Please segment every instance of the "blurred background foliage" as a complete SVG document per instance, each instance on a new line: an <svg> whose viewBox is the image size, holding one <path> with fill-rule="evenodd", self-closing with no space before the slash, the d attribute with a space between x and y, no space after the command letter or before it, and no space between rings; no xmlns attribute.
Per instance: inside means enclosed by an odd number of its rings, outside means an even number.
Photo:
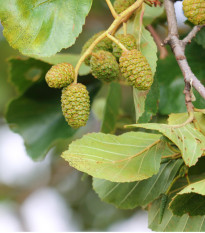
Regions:
<svg viewBox="0 0 205 233"><path fill-rule="evenodd" d="M51 65L32 59L28 60L10 47L3 36L1 26L0 43L1 52L0 57L0 144L5 143L7 149L14 149L10 153L8 160L3 159L7 150L0 149L0 215L2 206L7 206L7 210L11 208L11 212L17 219L19 227L14 228L23 231L34 231L38 229L35 225L41 222L31 222L32 212L44 219L40 214L41 210L28 212L27 208L35 208L35 194L42 202L38 205L52 206L52 199L45 195L47 191L59 197L59 201L62 205L59 215L66 223L74 226L69 228L65 223L65 228L58 228L63 231L98 231L107 230L113 223L130 218L138 210L120 210L110 205L103 203L93 191L91 178L73 169L59 156L67 147L70 142L86 133L100 130L104 107L109 89L107 84L103 86L88 74L81 77L81 81L87 85L93 101L93 106L91 116L87 126L77 132L67 126L62 116L60 108L60 90L51 90L45 85L44 76ZM155 79L159 82L160 92L159 111L152 121L164 122L170 113L186 112L183 93L184 83L181 72L172 53L168 49L168 56L164 59L159 59ZM108 27L113 20L105 1L94 1L91 12L87 18L83 31L77 39L76 44L70 48L61 52L80 54L83 44L94 34ZM205 84L205 71L204 67L205 49L203 40L205 32L203 30L191 44L187 47L186 54L191 67L198 78ZM135 111L131 87L122 86L122 101L117 122L117 134L124 132L123 125L135 122ZM24 139L27 152L31 158L37 161L43 159L48 150L47 158L42 162L35 162L29 161L21 164L25 151L17 152L14 135L10 133L3 117L6 111L7 121L14 132L19 132ZM167 31L164 14L153 22L153 26L162 39L166 37ZM9 181L6 171L10 172L17 163L21 172ZM205 108L204 102L195 92L197 100L194 105L199 108ZM186 35L190 27L182 25L180 28L181 36ZM58 209L53 205L54 210L58 213ZM49 217L49 207L46 212ZM50 221L56 221L54 216ZM29 206L29 201L34 204Z"/></svg>

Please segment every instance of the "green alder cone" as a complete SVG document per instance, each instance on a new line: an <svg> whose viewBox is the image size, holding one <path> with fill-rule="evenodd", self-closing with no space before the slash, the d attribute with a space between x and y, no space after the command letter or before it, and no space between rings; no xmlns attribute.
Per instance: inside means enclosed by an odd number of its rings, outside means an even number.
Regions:
<svg viewBox="0 0 205 233"><path fill-rule="evenodd" d="M136 0L115 0L114 5L113 5L116 12L119 14L126 10L126 9L136 2Z"/></svg>
<svg viewBox="0 0 205 233"><path fill-rule="evenodd" d="M98 52L96 51L102 50L112 52L112 41L110 39L106 37L106 38L102 40L94 47L93 52ZM97 38L105 32L106 31L102 31L96 34L87 41L84 45L82 49L82 53L80 54L83 54ZM84 61L86 65L90 66L90 62L91 56L90 54L85 60L86 61Z"/></svg>
<svg viewBox="0 0 205 233"><path fill-rule="evenodd" d="M90 99L89 94L86 88L87 87L82 84L78 83L79 84L72 84L64 88L63 88L62 92L61 101L62 111L65 118L69 125L73 128L78 128L86 125L87 122L89 117L90 111Z"/></svg>
<svg viewBox="0 0 205 233"><path fill-rule="evenodd" d="M75 75L75 70L73 66L71 64L67 63L62 63L55 65L51 67L51 68L47 73L45 78L47 83L49 87L54 88L62 88L69 85L70 84L74 81Z"/></svg>
<svg viewBox="0 0 205 233"><path fill-rule="evenodd" d="M183 3L183 8L184 14L188 19L191 22L196 25L201 25L205 24L205 0L184 0Z"/></svg>
<svg viewBox="0 0 205 233"><path fill-rule="evenodd" d="M120 58L120 69L123 77L127 80L129 84L140 90L149 90L153 82L153 78L151 69L149 64L147 61L146 57L139 51L135 49L134 50L123 52L121 57Z"/></svg>
<svg viewBox="0 0 205 233"><path fill-rule="evenodd" d="M102 81L109 82L113 81L114 80L119 78L120 72L119 66L117 62L115 57L109 52L105 51L99 51L95 53L92 53L92 56L90 62L91 72L94 77Z"/></svg>
<svg viewBox="0 0 205 233"><path fill-rule="evenodd" d="M136 40L134 36L130 34L125 35L123 34L119 34L115 36L117 37L116 38L129 50L137 49L137 47ZM113 42L113 54L119 62L119 58L120 58L122 54L122 50L117 44Z"/></svg>

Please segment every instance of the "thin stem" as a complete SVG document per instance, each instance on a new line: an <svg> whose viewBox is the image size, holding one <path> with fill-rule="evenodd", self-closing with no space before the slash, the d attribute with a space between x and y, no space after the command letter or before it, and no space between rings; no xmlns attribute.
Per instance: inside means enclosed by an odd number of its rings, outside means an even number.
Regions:
<svg viewBox="0 0 205 233"><path fill-rule="evenodd" d="M169 156L162 156L162 160L163 159L169 158L172 159L180 158L181 157L181 153L176 153L176 154Z"/></svg>
<svg viewBox="0 0 205 233"><path fill-rule="evenodd" d="M115 19L119 16L118 15L115 10L110 0L106 0L106 2L112 14Z"/></svg>
<svg viewBox="0 0 205 233"><path fill-rule="evenodd" d="M184 123L176 125L168 125L172 128L179 128L187 125L188 124L193 122L194 118L194 112L190 112L189 115L189 117Z"/></svg>
<svg viewBox="0 0 205 233"><path fill-rule="evenodd" d="M205 114L205 109L200 109L194 108L195 113L196 112L200 112L204 114Z"/></svg>
<svg viewBox="0 0 205 233"><path fill-rule="evenodd" d="M177 192L185 188L186 187L188 186L186 185L183 186L174 190L169 193L170 194Z"/></svg>
<svg viewBox="0 0 205 233"><path fill-rule="evenodd" d="M171 150L176 153L179 153L180 151L176 149L167 142L167 145L170 149Z"/></svg>
<svg viewBox="0 0 205 233"><path fill-rule="evenodd" d="M127 34L127 23L125 22L123 22L123 28L124 36L128 35Z"/></svg>
<svg viewBox="0 0 205 233"><path fill-rule="evenodd" d="M107 33L107 37L113 41L115 43L124 51L128 51L128 50L118 39L111 35Z"/></svg>
<svg viewBox="0 0 205 233"><path fill-rule="evenodd" d="M74 82L76 85L77 81L77 80L79 69L81 65L84 61L87 56L90 55L90 54L95 46L103 39L106 38L107 34L107 32L105 32L99 36L91 45L85 52L81 57L77 64L75 68L75 78Z"/></svg>
<svg viewBox="0 0 205 233"><path fill-rule="evenodd" d="M145 0L139 0L136 2L127 9L120 14L113 22L107 30L106 32L105 32L96 39L85 52L80 59L77 64L75 68L75 78L74 83L77 83L77 80L79 69L81 65L84 61L87 56L90 55L94 47L102 40L107 36L107 34L113 35L113 34L117 29L128 17L129 16L131 16L134 11L141 6L144 1Z"/></svg>
<svg viewBox="0 0 205 233"><path fill-rule="evenodd" d="M166 195L168 195L171 189L177 180L181 178L179 175L177 176L176 176L170 185L165 194Z"/></svg>
<svg viewBox="0 0 205 233"><path fill-rule="evenodd" d="M190 180L188 176L188 174L185 175L188 185L192 184L191 183Z"/></svg>
<svg viewBox="0 0 205 233"><path fill-rule="evenodd" d="M205 99L205 88L197 78L192 71L187 61L187 59L185 55L185 47L188 41L193 38L196 34L198 28L194 28L193 30L183 41L179 40L179 36L178 32L176 15L174 5L174 1L170 0L164 0L164 6L167 14L168 28L169 32L168 36L165 40L164 43L170 45L172 49L177 61L180 68L183 74L184 78L185 84L188 83L193 85L193 86L204 99Z"/></svg>
<svg viewBox="0 0 205 233"><path fill-rule="evenodd" d="M205 27L205 25L200 25L202 26L197 26L193 27L193 28L190 32L182 41L185 47L188 43L191 43L191 41L202 28Z"/></svg>

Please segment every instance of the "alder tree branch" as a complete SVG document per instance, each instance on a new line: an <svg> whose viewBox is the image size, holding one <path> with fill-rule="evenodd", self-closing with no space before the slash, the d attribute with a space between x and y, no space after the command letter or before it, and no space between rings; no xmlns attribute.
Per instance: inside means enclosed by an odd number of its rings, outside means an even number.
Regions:
<svg viewBox="0 0 205 233"><path fill-rule="evenodd" d="M115 19L119 16L118 15L115 10L110 0L106 0L106 2L112 14Z"/></svg>
<svg viewBox="0 0 205 233"><path fill-rule="evenodd" d="M133 13L137 9L143 5L144 0L138 0L132 5L120 14L115 19L108 29L95 40L85 52L81 57L77 64L75 68L75 78L74 82L76 85L78 76L79 69L81 65L87 56L91 54L94 47L102 40L110 35L113 35L120 25L126 21ZM124 50L128 50L122 45L121 44L121 48L124 47ZM108 0L107 2L108 3L112 3ZM119 45L122 43L118 42L118 46Z"/></svg>
<svg viewBox="0 0 205 233"><path fill-rule="evenodd" d="M193 28L190 32L182 41L185 47L188 43L191 43L191 41L196 35L205 25L201 25L197 26L193 27Z"/></svg>
<svg viewBox="0 0 205 233"><path fill-rule="evenodd" d="M175 56L179 66L183 74L185 83L185 91L184 89L185 98L187 109L189 113L193 111L194 107L192 103L192 98L191 87L193 86L204 99L205 99L205 88L202 84L197 78L192 71L187 61L187 59L185 55L185 48L187 44L188 43L194 38L197 33L203 26L195 26L189 34L182 40L179 39L179 35L177 26L177 22L175 10L174 5L174 1L170 0L164 0L164 4L167 15L168 27L168 37L165 39L164 44L169 44L171 47Z"/></svg>

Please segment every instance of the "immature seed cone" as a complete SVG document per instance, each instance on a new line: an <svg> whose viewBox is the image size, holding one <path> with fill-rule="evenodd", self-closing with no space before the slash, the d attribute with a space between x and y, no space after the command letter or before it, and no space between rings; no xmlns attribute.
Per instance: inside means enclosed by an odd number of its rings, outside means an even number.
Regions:
<svg viewBox="0 0 205 233"><path fill-rule="evenodd" d="M115 57L109 52L100 50L102 51L97 51L96 53L92 53L92 56L90 62L91 72L94 77L102 81L109 82L110 82L118 78L120 73L119 65L118 64Z"/></svg>
<svg viewBox="0 0 205 233"><path fill-rule="evenodd" d="M145 57L141 52L135 49L134 50L123 52L121 57L120 58L120 69L123 77L127 79L128 83L140 90L149 90L153 82L152 72L150 66Z"/></svg>
<svg viewBox="0 0 205 233"><path fill-rule="evenodd" d="M106 38L102 40L94 47L93 52L95 52L99 50L109 51L112 52L112 41L108 38L106 36ZM87 41L84 45L82 49L81 55L82 54L83 54L97 38L105 32L106 31L102 31L96 34ZM89 55L84 61L85 64L89 66L90 64L91 55Z"/></svg>
<svg viewBox="0 0 205 233"><path fill-rule="evenodd" d="M126 9L136 2L136 0L115 0L114 4L113 4L115 11L119 14L126 10Z"/></svg>
<svg viewBox="0 0 205 233"><path fill-rule="evenodd" d="M78 128L86 125L87 122L89 117L90 109L90 101L89 94L86 88L87 87L82 84L78 83L79 84L72 84L70 85L64 88L63 88L62 92L61 101L62 111L65 118L69 125L74 128Z"/></svg>
<svg viewBox="0 0 205 233"><path fill-rule="evenodd" d="M188 19L191 22L196 25L201 25L205 24L205 0L184 0L183 3L183 8L184 14Z"/></svg>
<svg viewBox="0 0 205 233"><path fill-rule="evenodd" d="M47 83L49 87L54 88L62 88L69 85L70 84L74 81L75 74L75 70L73 66L71 64L67 63L62 63L55 65L51 67L51 68L47 73L45 78Z"/></svg>
<svg viewBox="0 0 205 233"><path fill-rule="evenodd" d="M116 38L129 50L137 49L137 47L136 40L134 36L130 34L125 35L123 34L119 34L115 36L117 37ZM122 50L117 44L113 42L113 54L119 62L119 58L120 58L122 54Z"/></svg>

